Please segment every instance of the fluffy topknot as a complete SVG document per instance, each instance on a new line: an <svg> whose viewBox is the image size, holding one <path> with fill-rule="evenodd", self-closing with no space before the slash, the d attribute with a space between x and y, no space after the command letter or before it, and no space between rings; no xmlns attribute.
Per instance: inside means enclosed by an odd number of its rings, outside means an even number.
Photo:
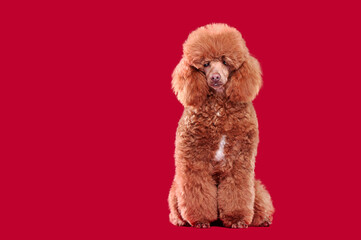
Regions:
<svg viewBox="0 0 361 240"><path fill-rule="evenodd" d="M238 30L225 24L213 23L199 28L192 32L188 37L188 38L183 45L183 50L185 61L197 68L204 62L224 57L228 60L227 62L236 69L240 67L241 64L249 53L241 34Z"/></svg>

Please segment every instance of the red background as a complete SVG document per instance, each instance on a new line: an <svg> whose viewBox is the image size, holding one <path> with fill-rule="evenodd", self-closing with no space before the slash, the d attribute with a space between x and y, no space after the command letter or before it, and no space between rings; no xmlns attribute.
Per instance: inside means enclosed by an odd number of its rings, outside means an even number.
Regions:
<svg viewBox="0 0 361 240"><path fill-rule="evenodd" d="M276 1L217 1L119 2L90 1L78 2L49 1L28 3L12 1L11 5L1 3L1 105L1 189L0 238L5 239L32 239L136 239L145 238L184 239L213 239L250 238L254 239L357 238L359 221L360 120L360 6L354 1ZM260 61L264 74L264 85L254 103L259 119L261 140L256 165L256 175L264 182L271 194L276 210L273 225L269 228L253 228L237 230L216 227L206 230L174 227L168 220L167 196L174 173L174 143L176 127L183 109L171 90L171 74L182 55L182 44L190 32L198 27L213 22L223 22L235 27L241 31L252 54Z"/></svg>

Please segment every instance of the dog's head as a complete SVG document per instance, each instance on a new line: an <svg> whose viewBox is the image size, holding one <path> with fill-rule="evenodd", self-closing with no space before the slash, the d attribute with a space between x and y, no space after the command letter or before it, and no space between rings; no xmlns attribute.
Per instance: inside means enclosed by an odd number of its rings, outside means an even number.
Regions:
<svg viewBox="0 0 361 240"><path fill-rule="evenodd" d="M261 70L258 61L250 55L240 32L235 29L225 24L210 24L203 27L198 28L190 34L183 46L183 57L175 69L173 73L172 87L180 102L185 106L199 106L207 97L210 90L224 95L234 102L250 102L256 97L262 84Z"/></svg>

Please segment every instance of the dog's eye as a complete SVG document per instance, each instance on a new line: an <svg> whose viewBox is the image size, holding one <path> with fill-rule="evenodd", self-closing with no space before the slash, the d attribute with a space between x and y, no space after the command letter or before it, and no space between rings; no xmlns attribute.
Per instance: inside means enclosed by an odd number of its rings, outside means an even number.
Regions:
<svg viewBox="0 0 361 240"><path fill-rule="evenodd" d="M202 66L207 67L209 66L209 62L207 63L206 63Z"/></svg>
<svg viewBox="0 0 361 240"><path fill-rule="evenodd" d="M226 65L227 65L227 63L224 59L223 64Z"/></svg>

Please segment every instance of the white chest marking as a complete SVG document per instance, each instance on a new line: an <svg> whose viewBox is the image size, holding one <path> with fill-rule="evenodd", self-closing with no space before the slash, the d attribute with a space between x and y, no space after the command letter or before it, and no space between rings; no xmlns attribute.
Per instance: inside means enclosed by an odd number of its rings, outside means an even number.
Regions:
<svg viewBox="0 0 361 240"><path fill-rule="evenodd" d="M221 141L220 141L218 150L217 151L215 155L215 159L216 161L220 161L224 159L224 147L226 143L225 138L226 140L226 136L224 135L222 135Z"/></svg>

